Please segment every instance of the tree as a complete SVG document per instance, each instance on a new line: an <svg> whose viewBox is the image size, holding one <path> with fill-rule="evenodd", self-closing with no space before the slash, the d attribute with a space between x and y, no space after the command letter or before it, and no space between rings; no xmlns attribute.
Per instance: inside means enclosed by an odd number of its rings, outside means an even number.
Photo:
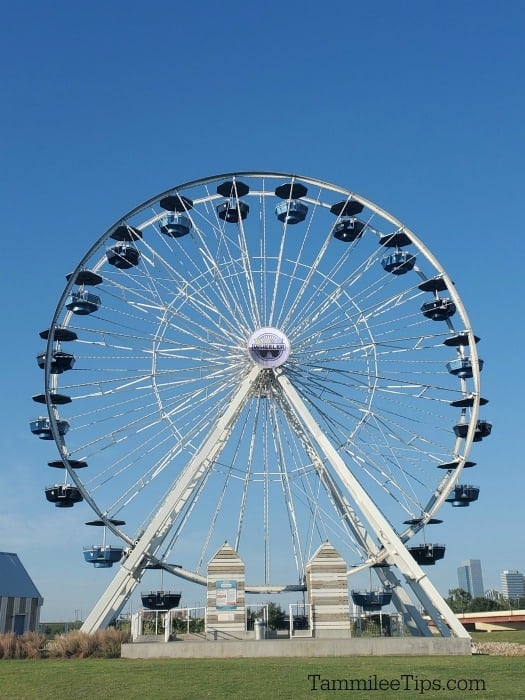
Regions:
<svg viewBox="0 0 525 700"><path fill-rule="evenodd" d="M484 597L473 597L468 606L468 612L482 612L487 611L500 610L507 606L501 605L501 602Z"/></svg>
<svg viewBox="0 0 525 700"><path fill-rule="evenodd" d="M468 592L461 588L455 588L448 591L449 595L445 600L454 613L460 613L462 614L466 612L473 597Z"/></svg>
<svg viewBox="0 0 525 700"><path fill-rule="evenodd" d="M268 617L267 622L269 629L274 630L281 629L284 627L285 613L283 609L277 604L273 602L269 602L267 607L267 611Z"/></svg>

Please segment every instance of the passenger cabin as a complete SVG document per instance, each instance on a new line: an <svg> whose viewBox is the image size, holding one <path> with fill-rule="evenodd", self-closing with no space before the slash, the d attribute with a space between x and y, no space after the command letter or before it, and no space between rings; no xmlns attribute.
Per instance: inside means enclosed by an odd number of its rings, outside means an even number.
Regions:
<svg viewBox="0 0 525 700"><path fill-rule="evenodd" d="M78 487L71 484L66 483L64 484L56 484L45 489L45 495L47 500L59 508L68 508L72 507L77 503L82 501L83 497Z"/></svg>
<svg viewBox="0 0 525 700"><path fill-rule="evenodd" d="M465 485L457 484L452 491L446 501L452 504L453 507L468 507L470 504L478 499L480 490L478 487L470 485Z"/></svg>
<svg viewBox="0 0 525 700"><path fill-rule="evenodd" d="M216 208L217 214L219 218L227 223L237 223L247 218L249 211L249 205L239 199L249 193L249 186L240 181L226 181L217 186L217 193L227 199L220 203Z"/></svg>
<svg viewBox="0 0 525 700"><path fill-rule="evenodd" d="M53 440L50 418L41 416L31 421L30 426L31 432L39 438L43 440ZM64 420L56 420L58 431L60 436L64 436L69 430L69 423Z"/></svg>
<svg viewBox="0 0 525 700"><path fill-rule="evenodd" d="M427 543L408 547L408 550L417 563L421 565L434 565L436 561L442 559L445 553L445 546L440 544L425 544Z"/></svg>
<svg viewBox="0 0 525 700"><path fill-rule="evenodd" d="M150 610L169 610L178 607L182 593L176 592L159 590L157 591L142 592L141 597L142 603L144 607Z"/></svg>
<svg viewBox="0 0 525 700"><path fill-rule="evenodd" d="M351 593L352 599L355 605L362 607L363 611L368 612L377 612L390 603L392 598L392 591L385 590L379 591L372 590L363 592L352 590Z"/></svg>
<svg viewBox="0 0 525 700"><path fill-rule="evenodd" d="M95 312L100 308L101 300L99 296L85 290L72 291L68 297L66 304L66 308L74 314L79 315L88 315Z"/></svg>
<svg viewBox="0 0 525 700"><path fill-rule="evenodd" d="M83 551L84 558L86 562L93 564L95 568L111 568L114 564L119 562L122 558L124 551L123 547L110 545L106 544L107 526L108 522L116 526L124 525L126 521L114 519L109 519L107 522L101 519L86 522L88 526L103 527L103 544L86 546Z"/></svg>
<svg viewBox="0 0 525 700"><path fill-rule="evenodd" d="M95 568L108 568L112 567L114 563L118 563L121 559L123 554L123 548L110 545L93 545L84 547L83 553L85 561L94 565Z"/></svg>
<svg viewBox="0 0 525 700"><path fill-rule="evenodd" d="M308 210L307 205L298 200L306 195L308 190L303 184L296 182L289 182L279 186L275 190L275 195L284 201L278 203L275 209L275 213L279 221L292 225L302 222L306 217Z"/></svg>
<svg viewBox="0 0 525 700"><path fill-rule="evenodd" d="M182 214L176 213L170 213L172 214L167 214L160 219L159 223L160 231L165 235L176 238L188 235L192 227L190 219Z"/></svg>
<svg viewBox="0 0 525 700"><path fill-rule="evenodd" d="M73 368L75 361L74 355L61 351L55 351L52 355L50 365L50 374L60 374ZM44 370L46 365L46 351L37 355L37 363L40 368Z"/></svg>
<svg viewBox="0 0 525 700"><path fill-rule="evenodd" d="M416 261L416 257L407 251L402 250L398 250L382 258L381 263L384 270L389 273L396 275L401 275L406 273L413 269Z"/></svg>

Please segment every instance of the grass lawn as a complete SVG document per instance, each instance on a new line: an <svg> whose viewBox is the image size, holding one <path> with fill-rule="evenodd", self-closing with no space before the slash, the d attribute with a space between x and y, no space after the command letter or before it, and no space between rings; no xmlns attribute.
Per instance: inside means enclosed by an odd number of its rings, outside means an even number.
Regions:
<svg viewBox="0 0 525 700"><path fill-rule="evenodd" d="M0 699L5 700L176 700L208 698L226 698L230 700L289 699L332 697L367 698L397 700L401 698L456 698L494 698L505 700L525 698L525 657L472 656L474 657L355 657L310 659L296 659L154 660L105 659L65 660L0 660ZM358 679L372 687L367 690L353 689L350 682ZM437 689L438 685L445 687L449 682L452 689ZM373 689L382 683L387 689ZM310 676L319 676L314 684Z"/></svg>
<svg viewBox="0 0 525 700"><path fill-rule="evenodd" d="M474 643L487 642L508 642L521 644L525 644L525 629L520 630L497 631L491 632L475 632L471 633Z"/></svg>

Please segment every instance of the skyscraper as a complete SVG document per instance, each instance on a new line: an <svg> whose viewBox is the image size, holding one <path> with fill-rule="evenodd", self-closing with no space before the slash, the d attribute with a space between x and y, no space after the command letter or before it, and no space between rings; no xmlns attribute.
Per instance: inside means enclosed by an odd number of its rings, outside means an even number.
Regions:
<svg viewBox="0 0 525 700"><path fill-rule="evenodd" d="M523 574L517 570L505 570L500 574L502 589L502 595L509 600L525 597L525 583Z"/></svg>
<svg viewBox="0 0 525 700"><path fill-rule="evenodd" d="M481 563L479 559L470 559L463 562L457 570L459 587L466 591L474 598L484 596L484 590L481 566Z"/></svg>

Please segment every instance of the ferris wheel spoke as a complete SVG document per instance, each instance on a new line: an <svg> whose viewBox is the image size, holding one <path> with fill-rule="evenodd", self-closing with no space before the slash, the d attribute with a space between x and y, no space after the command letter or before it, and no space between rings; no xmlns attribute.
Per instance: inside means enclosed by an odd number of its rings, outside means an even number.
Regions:
<svg viewBox="0 0 525 700"><path fill-rule="evenodd" d="M228 310L231 319L236 319L246 329L250 328L251 324L247 314L252 308L243 292L243 288L237 281L237 274L243 269L245 279L249 277L249 272L242 266L247 264L242 258L242 251L239 246L235 245L236 255L231 254L231 240L226 234L226 224L222 228L214 229L218 234L218 244L216 252L212 253L205 235L199 232L200 253L205 264L205 271L215 284L210 290L217 295L220 304Z"/></svg>
<svg viewBox="0 0 525 700"><path fill-rule="evenodd" d="M196 274L188 273L184 274L177 270L163 258L156 258L155 268L161 267L167 271L169 277L162 290L158 289L153 301L158 298L159 310L165 313L168 309L165 299L172 297L172 286L167 283L173 281L177 286L177 302L173 312L179 317L184 306L197 313L197 318L203 318L203 330L205 335L215 328L217 337L224 337L224 327L236 332L238 324L233 321L242 317L243 308L234 297L227 283L228 278L224 277L220 267L207 248L202 240L203 248L195 250L195 257L192 261L192 267L196 267ZM214 282L219 283L212 287L203 272L212 270ZM184 316L186 323L198 325L190 313ZM196 266L196 261L200 256L206 263L204 270ZM238 265L232 258L231 267ZM143 297L149 299L149 294ZM208 312L211 308L213 315Z"/></svg>
<svg viewBox="0 0 525 700"><path fill-rule="evenodd" d="M320 490L324 488L331 502L337 510L338 514L344 518L344 525L350 528L345 530L357 547L363 547L368 539L366 532L352 508L344 498L330 474L325 467L324 463L311 439L297 418L281 395L277 394L277 401L288 424L292 427L295 437L300 443L311 461L311 466L306 469L301 466L299 461L293 460L294 468L291 472L300 474L300 481L294 480L294 487L301 494L308 505L310 516L307 531L307 546L305 550L305 557L310 558L312 551L312 543L315 531L326 540L328 533L327 529L324 524L320 507ZM311 481L314 476L316 481Z"/></svg>
<svg viewBox="0 0 525 700"><path fill-rule="evenodd" d="M284 447L284 437L281 433L280 426L274 409L271 411L270 418L274 443L274 451L277 457L277 464L283 498L286 504L286 511L291 537L293 555L297 572L299 577L305 570L305 562L302 556L302 551L300 533L292 486L290 475L286 467L286 451Z"/></svg>
<svg viewBox="0 0 525 700"><path fill-rule="evenodd" d="M321 262L329 247L330 238L326 237L313 261L309 262L309 256L306 251L311 245L315 251L319 247L315 237L313 224L318 203L313 202L314 208L308 219L306 230L303 236L295 259L288 275L288 282L284 286L281 302L281 312L276 322L279 327L286 328L297 307L302 305L304 297L319 268ZM285 317L283 311L290 306ZM292 298L291 303L288 301Z"/></svg>

